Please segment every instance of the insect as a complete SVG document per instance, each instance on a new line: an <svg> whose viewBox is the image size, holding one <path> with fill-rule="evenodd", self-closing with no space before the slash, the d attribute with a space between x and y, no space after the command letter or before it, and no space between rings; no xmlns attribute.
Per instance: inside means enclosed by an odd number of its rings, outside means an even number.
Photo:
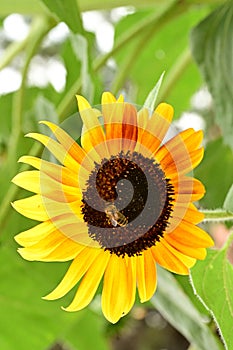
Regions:
<svg viewBox="0 0 233 350"><path fill-rule="evenodd" d="M115 205L112 204L108 204L105 209L105 213L107 217L113 226L115 227L118 225L122 227L124 227L127 225L128 221L126 217L120 212L117 209Z"/></svg>

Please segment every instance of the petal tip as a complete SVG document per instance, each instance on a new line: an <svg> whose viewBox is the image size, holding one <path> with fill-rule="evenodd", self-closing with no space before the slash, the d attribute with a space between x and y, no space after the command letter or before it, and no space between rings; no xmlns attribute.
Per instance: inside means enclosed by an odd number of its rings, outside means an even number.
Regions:
<svg viewBox="0 0 233 350"><path fill-rule="evenodd" d="M155 112L161 115L166 119L169 121L171 121L173 117L174 113L174 109L170 104L163 102L159 104L155 110Z"/></svg>
<svg viewBox="0 0 233 350"><path fill-rule="evenodd" d="M115 103L116 101L116 99L114 95L110 92L103 92L102 97L102 104L108 104Z"/></svg>
<svg viewBox="0 0 233 350"><path fill-rule="evenodd" d="M79 111L82 111L86 109L90 109L91 107L89 103L84 97L80 95L76 95L77 103L78 103Z"/></svg>

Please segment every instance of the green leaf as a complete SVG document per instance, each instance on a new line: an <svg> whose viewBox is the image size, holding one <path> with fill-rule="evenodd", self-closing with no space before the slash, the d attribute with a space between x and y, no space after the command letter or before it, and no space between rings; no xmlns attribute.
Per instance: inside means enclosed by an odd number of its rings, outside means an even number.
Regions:
<svg viewBox="0 0 233 350"><path fill-rule="evenodd" d="M65 66L67 72L66 77L66 83L65 90L61 95L63 96L70 89L74 82L80 74L81 68L81 63L79 59L77 57L72 45L70 35L64 43L61 50L61 57ZM75 68L75 75L74 72L74 66Z"/></svg>
<svg viewBox="0 0 233 350"><path fill-rule="evenodd" d="M105 350L109 349L106 337L104 337L104 327L105 321L102 315L98 315L91 312L86 309L81 311L76 323L73 324L65 335L63 336L66 341L74 347L74 349L85 350L90 349L101 350ZM82 333L76 331L82 328ZM91 336L89 335L91 331Z"/></svg>
<svg viewBox="0 0 233 350"><path fill-rule="evenodd" d="M75 33L82 33L83 31L82 21L79 10L78 6L78 2L75 0L65 0L67 1L59 0L41 0L50 11L51 11L55 18L66 23L71 30Z"/></svg>
<svg viewBox="0 0 233 350"><path fill-rule="evenodd" d="M210 311L225 341L227 349L233 349L233 339L232 335L233 319L233 275L232 256L230 263L229 258L229 254L232 249L229 249L229 245L233 242L231 235L228 242L222 250L210 250L205 261L199 261L191 271L191 275L195 291L205 305Z"/></svg>
<svg viewBox="0 0 233 350"><path fill-rule="evenodd" d="M81 63L81 72L80 72L82 83L82 94L90 101L94 100L93 99L94 91L94 86L92 82L91 73L91 67L88 49L88 43L87 39L83 36L79 34L76 34L71 36L71 43L73 47L74 52Z"/></svg>
<svg viewBox="0 0 233 350"><path fill-rule="evenodd" d="M232 43L233 21L233 10L232 1L227 1L224 5L220 7L212 13L192 31L191 40L193 55L195 59L213 97L214 108L216 121L222 130L224 138L224 142L228 144L233 150L233 140L232 136L233 122L233 86L232 82L233 78L233 58Z"/></svg>
<svg viewBox="0 0 233 350"><path fill-rule="evenodd" d="M152 111L154 110L156 102L158 95L163 79L165 72L163 72L160 77L158 81L154 87L150 92L147 97L144 103L144 107L145 107Z"/></svg>
<svg viewBox="0 0 233 350"><path fill-rule="evenodd" d="M54 89L50 84L47 88L30 87L25 90L25 102L23 107L24 109L23 115L22 130L23 134L33 131L41 131L38 122L40 120L48 120L56 122L56 118L54 109L54 105L60 96Z"/></svg>
<svg viewBox="0 0 233 350"><path fill-rule="evenodd" d="M226 197L223 205L224 209L233 213L233 185L232 185L229 190Z"/></svg>
<svg viewBox="0 0 233 350"><path fill-rule="evenodd" d="M206 324L206 319L195 307L185 292L180 286L172 274L160 268L158 276L158 289L151 301L156 308L169 323L170 323L194 345L200 350L219 350L223 348L217 338Z"/></svg>
<svg viewBox="0 0 233 350"><path fill-rule="evenodd" d="M148 94L148 90L152 89L154 85L154 76L160 76L162 71L167 71L161 89L161 93L172 71L174 62L180 59L180 55L189 45L187 33L207 12L198 8L193 8L164 25L160 30L153 34L152 29L146 38L144 48L138 48L136 55L132 59L126 73L125 78L126 81L131 80L135 87L130 91L137 92L137 96L130 96L139 106L143 104ZM170 89L163 97L168 102L175 106L176 117L190 106L190 98L192 95L201 84L201 78L197 68L193 62L189 62L182 70ZM161 11L161 6L165 4L160 3L158 8L145 11L140 10L122 19L116 26L116 42L130 30L141 22L148 18L156 11ZM115 56L120 72L125 69L125 65L129 57L130 53L134 51L138 45L138 41L142 38L142 33L138 33L127 45L126 49L118 52Z"/></svg>
<svg viewBox="0 0 233 350"><path fill-rule="evenodd" d="M222 207L225 198L230 187L232 183L233 175L233 153L229 146L223 144L223 139L221 138L214 141L209 142L206 147L204 157L202 162L194 172L195 176L201 180L205 186L206 190L206 194L200 202L203 207L211 209Z"/></svg>
<svg viewBox="0 0 233 350"><path fill-rule="evenodd" d="M45 120L48 120L54 123L58 123L58 117L55 108L54 104L52 103L42 95L39 95L36 100L35 103L35 114L37 121L37 122ZM42 124L39 125L39 129L43 134L46 129L46 131L48 130L46 126Z"/></svg>

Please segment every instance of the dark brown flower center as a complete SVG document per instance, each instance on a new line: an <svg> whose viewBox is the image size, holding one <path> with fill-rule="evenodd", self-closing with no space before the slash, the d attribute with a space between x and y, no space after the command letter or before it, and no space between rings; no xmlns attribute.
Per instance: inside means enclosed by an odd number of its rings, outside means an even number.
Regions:
<svg viewBox="0 0 233 350"><path fill-rule="evenodd" d="M119 256L123 256L126 254L129 256L140 255L142 251L155 245L163 235L172 213L174 189L169 180L165 178L164 173L154 159L147 158L136 152L132 153L128 152L127 154L120 153L117 157L112 157L108 160L104 158L101 164L96 164L94 169L89 177L86 190L83 194L83 201L82 211L83 217L88 226L88 232L91 238L99 243L101 247Z"/></svg>

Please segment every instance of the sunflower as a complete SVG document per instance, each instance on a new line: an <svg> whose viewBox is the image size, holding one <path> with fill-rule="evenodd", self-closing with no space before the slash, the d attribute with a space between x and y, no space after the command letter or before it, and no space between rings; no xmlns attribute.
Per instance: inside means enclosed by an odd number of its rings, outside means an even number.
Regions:
<svg viewBox="0 0 233 350"><path fill-rule="evenodd" d="M75 311L85 308L92 300L102 280L102 308L104 316L111 322L115 323L130 311L135 301L136 288L141 302L148 301L155 292L157 283L156 272L157 264L174 273L186 275L198 259L204 259L206 255L206 248L213 244L212 240L197 224L203 220L203 214L198 211L192 202L199 200L204 194L205 190L201 182L187 174L198 165L203 156L203 150L200 146L203 136L201 131L195 131L191 128L181 132L166 142L164 140L173 116L173 107L165 103L160 103L153 113L143 106L139 111L134 105L124 102L122 95L117 100L109 91L102 94L102 104L99 109L91 107L86 99L81 96L77 96L79 111L83 124L80 138L74 138L62 128L48 121L43 121L53 135L33 133L27 135L43 144L57 160L53 161L30 156L22 156L19 161L31 165L35 170L21 172L12 180L15 184L36 194L29 197L15 201L12 206L21 214L40 223L36 226L17 235L15 239L22 247L19 252L23 258L32 261L72 261L64 277L55 289L43 299L52 300L61 298L78 284L77 291L70 305L64 309L68 311Z"/></svg>

